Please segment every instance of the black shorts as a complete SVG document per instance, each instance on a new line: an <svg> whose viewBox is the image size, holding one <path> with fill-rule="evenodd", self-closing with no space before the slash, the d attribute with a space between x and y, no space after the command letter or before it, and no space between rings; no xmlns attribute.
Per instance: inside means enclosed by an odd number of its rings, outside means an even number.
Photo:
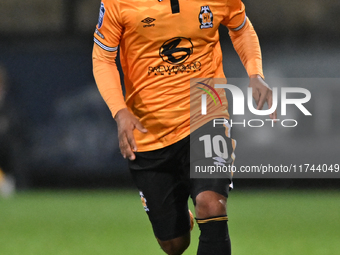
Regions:
<svg viewBox="0 0 340 255"><path fill-rule="evenodd" d="M203 148L203 143L197 142L199 139L190 139L190 136L199 137L206 134L207 130L205 127L211 122L209 122L194 132L189 136L176 143L161 149L145 152L137 152L135 161L129 161L129 166L132 177L139 191L144 208L148 215L156 237L163 241L172 239L186 234L190 229L190 220L188 212L188 199L190 195L195 205L195 199L198 194L206 190L214 191L228 198L229 186L231 183L231 178L190 178L190 147ZM225 126L217 131L227 139L225 132ZM205 150L198 150L201 154ZM201 155L202 159L205 156Z"/></svg>

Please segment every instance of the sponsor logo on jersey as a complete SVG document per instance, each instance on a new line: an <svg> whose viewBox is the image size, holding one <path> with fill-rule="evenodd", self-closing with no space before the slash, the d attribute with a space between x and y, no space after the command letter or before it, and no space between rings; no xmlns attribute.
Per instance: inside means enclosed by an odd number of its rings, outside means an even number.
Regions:
<svg viewBox="0 0 340 255"><path fill-rule="evenodd" d="M148 74L154 73L156 75L161 74L159 75L170 74L168 75L186 72L188 73L198 71L201 69L201 63L198 61L191 62L189 63L185 63L193 52L194 47L192 43L190 38L180 37L175 37L168 40L163 43L159 50L159 55L162 59L162 60L170 65L149 66L148 70Z"/></svg>
<svg viewBox="0 0 340 255"><path fill-rule="evenodd" d="M156 20L153 18L148 17L144 19L140 22L142 22L146 24L142 26L145 27L153 27L156 25L154 24L150 24L152 23Z"/></svg>
<svg viewBox="0 0 340 255"><path fill-rule="evenodd" d="M179 65L185 62L190 56L193 52L193 45L191 41L191 39L183 37L175 37L163 43L159 50L159 54L163 61L171 64L178 65Z"/></svg>
<svg viewBox="0 0 340 255"><path fill-rule="evenodd" d="M201 64L199 61L195 61L188 64L176 65L177 66L171 65L161 65L153 67L154 66L149 66L148 71L148 75L152 74L153 73L155 75L162 75L169 74L167 75L182 73L186 72L187 73L199 71L201 70Z"/></svg>
<svg viewBox="0 0 340 255"><path fill-rule="evenodd" d="M98 29L100 29L102 27L105 13L105 10L104 3L101 3L99 14L98 23Z"/></svg>
<svg viewBox="0 0 340 255"><path fill-rule="evenodd" d="M213 27L213 14L210 9L209 6L201 6L201 10L199 14L199 21L201 25L200 24L200 29L211 28Z"/></svg>

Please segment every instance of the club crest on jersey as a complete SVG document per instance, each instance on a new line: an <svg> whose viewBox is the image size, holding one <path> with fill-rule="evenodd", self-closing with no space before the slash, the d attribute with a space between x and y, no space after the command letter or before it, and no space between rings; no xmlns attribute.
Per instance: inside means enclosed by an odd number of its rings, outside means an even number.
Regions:
<svg viewBox="0 0 340 255"><path fill-rule="evenodd" d="M203 29L208 28L212 28L213 26L213 14L210 9L209 6L201 6L201 10L199 16L200 28Z"/></svg>
<svg viewBox="0 0 340 255"><path fill-rule="evenodd" d="M98 23L98 29L100 29L102 27L105 13L105 10L104 3L101 3L99 14Z"/></svg>

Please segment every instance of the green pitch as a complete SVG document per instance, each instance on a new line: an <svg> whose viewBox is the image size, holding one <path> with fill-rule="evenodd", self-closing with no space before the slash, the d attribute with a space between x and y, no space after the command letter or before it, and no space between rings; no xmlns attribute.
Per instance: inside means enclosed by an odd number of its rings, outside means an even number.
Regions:
<svg viewBox="0 0 340 255"><path fill-rule="evenodd" d="M152 255L163 254L154 239L150 225L141 205L137 191L37 191L17 194L10 199L0 198L0 255L106 255ZM328 255L340 254L340 191L273 191L231 191L229 202L229 223L234 255ZM192 233L192 245L185 254L194 254L197 246L198 230L197 224Z"/></svg>

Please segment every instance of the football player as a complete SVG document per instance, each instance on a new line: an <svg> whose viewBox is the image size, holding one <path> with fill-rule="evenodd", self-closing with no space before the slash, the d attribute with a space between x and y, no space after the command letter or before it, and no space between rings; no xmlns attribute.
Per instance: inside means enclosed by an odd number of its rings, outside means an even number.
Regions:
<svg viewBox="0 0 340 255"><path fill-rule="evenodd" d="M245 12L245 7L241 0L206 1L196 0L102 0L100 8L99 19L94 33L93 66L94 76L99 90L117 123L120 150L124 158L129 159L129 168L142 200L144 208L148 215L155 235L162 249L168 254L175 255L183 253L190 243L190 213L188 209L188 198L191 197L195 206L196 220L201 231L197 255L226 255L231 253L226 206L231 178L190 178L190 148L196 149L193 158L213 163L213 158L219 156L214 152L208 154L200 139L210 132L211 121L215 118L229 118L225 93L223 89L215 89L203 79L225 78L222 65L222 56L218 29L221 24L228 28L232 42L250 78L250 83L257 106L260 110L266 102L271 108L272 98L272 91L264 81L261 52L257 35ZM190 110L191 102L200 102L203 91L197 89L195 93L190 94L192 78L201 78L206 91L219 94L222 103L216 104L208 102L210 114L202 115L200 111ZM213 130L219 138L224 140L227 148L235 148L227 126ZM124 75L125 99L123 95L116 59L120 47L120 62ZM232 151L224 158L231 159ZM232 161L224 160L229 165ZM276 118L275 111L271 117ZM225 159L218 158L220 163Z"/></svg>

